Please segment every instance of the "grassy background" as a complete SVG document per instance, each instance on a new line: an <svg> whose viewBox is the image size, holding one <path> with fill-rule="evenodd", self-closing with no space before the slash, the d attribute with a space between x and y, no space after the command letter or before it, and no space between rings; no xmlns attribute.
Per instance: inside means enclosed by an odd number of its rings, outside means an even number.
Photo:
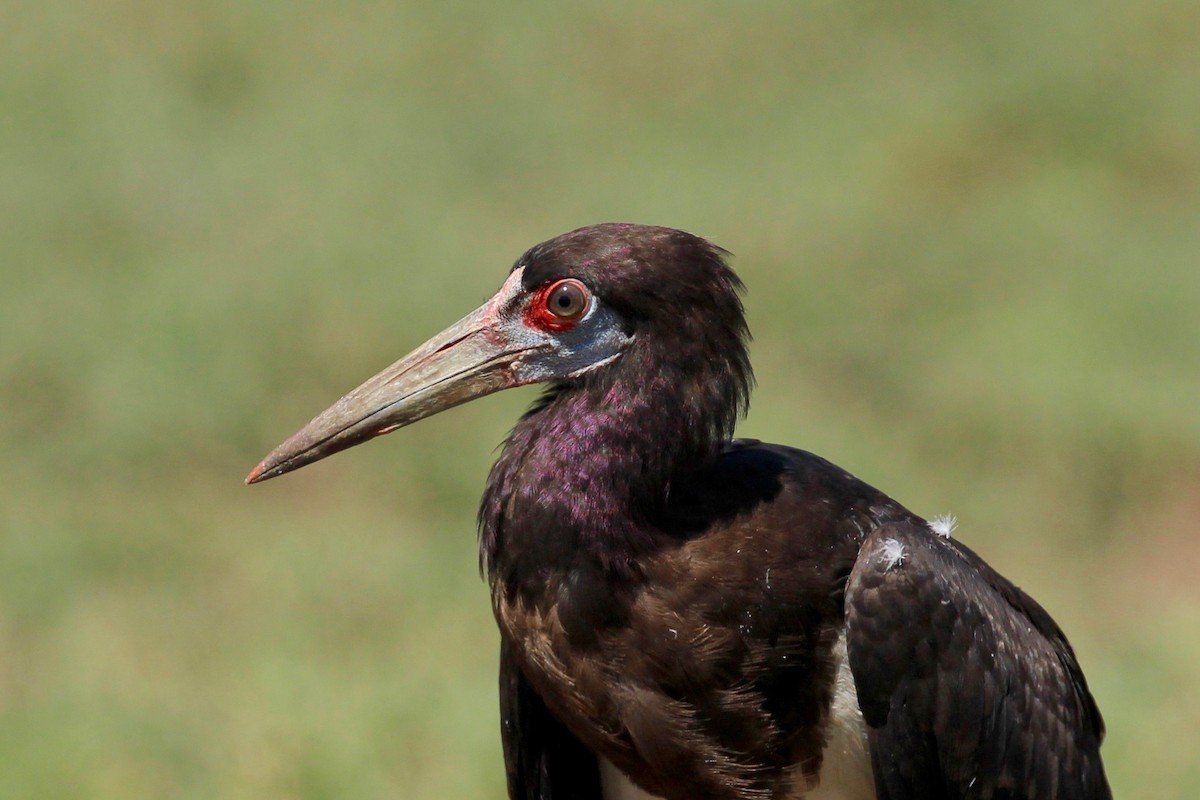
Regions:
<svg viewBox="0 0 1200 800"><path fill-rule="evenodd" d="M484 299L527 245L589 221L631 220L687 227L731 249L746 283L759 386L744 434L803 446L824 454L923 513L956 512L962 537L1047 605L1073 638L1110 727L1106 763L1118 797L1187 798L1200 783L1200 537L1200 8L1193 0L979 3L688 3L483 3L8 0L0 12L0 790L3 798L501 798L502 788L494 685L496 637L476 567L472 516L494 448L532 392L494 396L252 491L239 482L260 456L337 396Z"/></svg>

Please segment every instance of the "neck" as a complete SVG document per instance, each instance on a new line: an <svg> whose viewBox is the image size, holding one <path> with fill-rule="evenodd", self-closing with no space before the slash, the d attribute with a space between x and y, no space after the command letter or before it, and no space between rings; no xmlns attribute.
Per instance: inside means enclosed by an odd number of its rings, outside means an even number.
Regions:
<svg viewBox="0 0 1200 800"><path fill-rule="evenodd" d="M631 571L638 555L656 547L664 535L653 523L672 486L713 459L730 430L737 408L726 410L720 381L711 375L673 381L669 370L632 380L607 380L554 389L528 412L516 426L491 473L480 513L481 561L491 582L519 583L582 567L619 572Z"/></svg>

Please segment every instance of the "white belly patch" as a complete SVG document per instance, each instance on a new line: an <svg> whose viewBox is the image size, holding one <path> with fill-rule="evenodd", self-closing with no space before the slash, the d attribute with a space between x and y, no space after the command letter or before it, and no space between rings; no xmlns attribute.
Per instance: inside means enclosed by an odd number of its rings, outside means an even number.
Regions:
<svg viewBox="0 0 1200 800"><path fill-rule="evenodd" d="M806 793L802 792L793 796L798 800L876 800L866 727L858 703L854 680L849 665L844 635L838 638L832 653L837 661L834 696L830 713L827 741L823 754L819 785Z"/></svg>
<svg viewBox="0 0 1200 800"><path fill-rule="evenodd" d="M599 761L603 800L660 800L657 796L651 795L638 787L610 762L606 759L600 757Z"/></svg>

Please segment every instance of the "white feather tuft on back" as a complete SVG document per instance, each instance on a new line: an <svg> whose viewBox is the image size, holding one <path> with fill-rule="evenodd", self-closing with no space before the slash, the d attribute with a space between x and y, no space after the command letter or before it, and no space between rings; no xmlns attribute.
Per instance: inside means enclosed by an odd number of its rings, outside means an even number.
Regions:
<svg viewBox="0 0 1200 800"><path fill-rule="evenodd" d="M957 520L956 516L950 513L939 515L928 521L929 528L935 533L943 538L949 539L957 526Z"/></svg>

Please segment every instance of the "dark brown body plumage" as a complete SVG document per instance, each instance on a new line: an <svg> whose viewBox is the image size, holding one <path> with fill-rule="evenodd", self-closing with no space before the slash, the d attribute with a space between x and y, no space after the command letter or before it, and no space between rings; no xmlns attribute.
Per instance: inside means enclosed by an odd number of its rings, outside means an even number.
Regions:
<svg viewBox="0 0 1200 800"><path fill-rule="evenodd" d="M825 723L833 697L833 650L843 628L845 585L865 534L885 520L915 520L904 508L823 460L801 451L746 442L733 444L712 467L693 477L659 521L657 546L637 560L637 571L617 585L601 571L549 571L540 592L522 592L497 580L492 591L507 656L550 710L586 747L605 756L651 793L674 798L685 775L688 798L770 798L804 781L815 783L821 765ZM805 519L803 531L788 523Z"/></svg>
<svg viewBox="0 0 1200 800"><path fill-rule="evenodd" d="M1001 576L966 546L920 528L892 524L881 527L867 539L847 589L848 636L859 701L870 735L873 767L880 798L1055 798L1085 800L1111 798L1099 753L1105 727L1073 651L1061 629L1038 603ZM891 563L896 546L904 552L904 563Z"/></svg>

